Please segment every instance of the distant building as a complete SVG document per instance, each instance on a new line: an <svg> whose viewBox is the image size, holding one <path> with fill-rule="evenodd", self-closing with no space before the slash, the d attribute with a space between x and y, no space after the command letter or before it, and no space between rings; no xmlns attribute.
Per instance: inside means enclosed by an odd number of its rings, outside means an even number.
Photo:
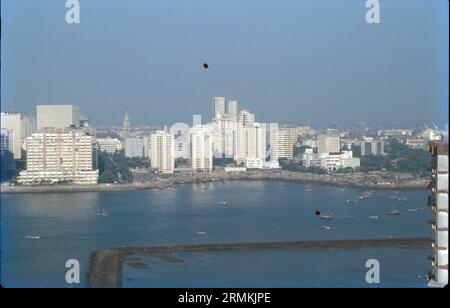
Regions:
<svg viewBox="0 0 450 308"><path fill-rule="evenodd" d="M144 157L144 140L141 138L127 138L124 140L124 144L125 156L129 158L140 158Z"/></svg>
<svg viewBox="0 0 450 308"><path fill-rule="evenodd" d="M353 169L360 167L360 159L353 156L351 151L344 151L341 153L325 153L320 155L320 167L330 172L334 172L340 169L350 168Z"/></svg>
<svg viewBox="0 0 450 308"><path fill-rule="evenodd" d="M302 161L303 165L305 168L309 168L314 166L313 162L316 158L315 159L316 154L314 154L313 149L309 148L311 149L305 149L305 150L302 156Z"/></svg>
<svg viewBox="0 0 450 308"><path fill-rule="evenodd" d="M122 142L117 138L98 138L97 141L99 148L100 152L105 152L109 154L113 154L122 150Z"/></svg>
<svg viewBox="0 0 450 308"><path fill-rule="evenodd" d="M192 126L195 126L202 125L202 116L199 114L194 114L193 117L193 121Z"/></svg>
<svg viewBox="0 0 450 308"><path fill-rule="evenodd" d="M172 125L170 129L170 133L174 136L174 151L175 159L190 159L190 128L187 124L179 122Z"/></svg>
<svg viewBox="0 0 450 308"><path fill-rule="evenodd" d="M21 140L24 140L31 135L36 132L37 128L36 118L33 116L23 116L21 122L22 125L21 130Z"/></svg>
<svg viewBox="0 0 450 308"><path fill-rule="evenodd" d="M424 139L418 138L420 139L414 138L407 138L405 144L406 145L410 148L413 149L423 149L427 143L426 142Z"/></svg>
<svg viewBox="0 0 450 308"><path fill-rule="evenodd" d="M232 118L235 119L236 119L238 112L238 102L235 100L231 100L227 102L226 110L227 114L227 116Z"/></svg>
<svg viewBox="0 0 450 308"><path fill-rule="evenodd" d="M41 130L45 128L62 128L79 127L80 123L80 109L78 105L37 105L37 130Z"/></svg>
<svg viewBox="0 0 450 308"><path fill-rule="evenodd" d="M245 164L247 158L258 159L265 161L266 157L266 125L261 123L254 123L244 126L238 124L236 134L236 153L235 160L240 164Z"/></svg>
<svg viewBox="0 0 450 308"><path fill-rule="evenodd" d="M225 97L220 96L218 97L213 97L213 117L214 119L218 119L224 117L226 114L226 101Z"/></svg>
<svg viewBox="0 0 450 308"><path fill-rule="evenodd" d="M322 134L318 136L317 146L318 144L318 153L319 155L323 154L336 153L340 153L340 137L337 135Z"/></svg>
<svg viewBox="0 0 450 308"><path fill-rule="evenodd" d="M285 159L292 160L293 158L294 146L294 142L293 142L295 134L295 130L289 127L278 127L277 146L277 151L278 159Z"/></svg>
<svg viewBox="0 0 450 308"><path fill-rule="evenodd" d="M12 141L13 147L13 153L14 159L22 159L21 151L22 153L21 147L22 125L21 118L21 114L17 112L1 112L1 128L9 130L9 139L11 143Z"/></svg>
<svg viewBox="0 0 450 308"><path fill-rule="evenodd" d="M213 170L213 145L212 136L208 129L203 126L194 126L190 131L190 145L192 169L197 171L210 172Z"/></svg>
<svg viewBox="0 0 450 308"><path fill-rule="evenodd" d="M15 166L13 152L13 135L6 129L1 129L0 138L0 182L10 181L9 180L12 174L15 170Z"/></svg>
<svg viewBox="0 0 450 308"><path fill-rule="evenodd" d="M47 129L36 133L26 139L27 156L26 163L26 170L21 172L18 178L18 182L25 185L49 183L96 184L98 179L98 170L94 168L96 160L95 156L96 142L94 137L85 135L83 132L66 129Z"/></svg>
<svg viewBox="0 0 450 308"><path fill-rule="evenodd" d="M371 155L376 156L380 156L385 154L384 147L384 141L378 140L373 140L373 138L365 138L365 140L361 142L360 141L361 152L361 156L369 156Z"/></svg>
<svg viewBox="0 0 450 308"><path fill-rule="evenodd" d="M174 173L174 136L164 130L160 130L151 135L151 156L151 167L155 169L161 173Z"/></svg>
<svg viewBox="0 0 450 308"><path fill-rule="evenodd" d="M255 123L255 114L250 111L246 109L242 109L244 110L241 110L237 117L237 122L242 125L247 125Z"/></svg>

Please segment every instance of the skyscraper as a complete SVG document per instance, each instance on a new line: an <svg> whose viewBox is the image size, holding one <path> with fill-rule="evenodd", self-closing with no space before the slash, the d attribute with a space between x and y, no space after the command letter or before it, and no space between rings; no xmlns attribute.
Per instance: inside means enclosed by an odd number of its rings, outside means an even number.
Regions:
<svg viewBox="0 0 450 308"><path fill-rule="evenodd" d="M281 158L291 160L293 159L293 151L294 145L293 140L293 136L295 133L294 129L293 129L289 127L278 127L277 136L277 149L276 153L277 153L279 159Z"/></svg>
<svg viewBox="0 0 450 308"><path fill-rule="evenodd" d="M160 130L151 135L151 144L150 148L151 154L150 156L151 160L151 167L155 169L161 173L174 173L174 136L166 131L164 130Z"/></svg>
<svg viewBox="0 0 450 308"><path fill-rule="evenodd" d="M21 159L22 155L21 154L21 138L22 132L21 114L17 112L1 112L1 128L8 129L10 137L10 141L12 139L14 159Z"/></svg>
<svg viewBox="0 0 450 308"><path fill-rule="evenodd" d="M228 101L227 102L226 109L227 116L235 120L236 120L238 112L238 102L235 100L230 100Z"/></svg>
<svg viewBox="0 0 450 308"><path fill-rule="evenodd" d="M255 123L255 114L250 111L246 109L242 109L244 110L241 110L237 117L237 122L245 126L246 125Z"/></svg>
<svg viewBox="0 0 450 308"><path fill-rule="evenodd" d="M221 97L213 97L213 118L216 119L224 117L226 114L226 101L225 97L219 96Z"/></svg>
<svg viewBox="0 0 450 308"><path fill-rule="evenodd" d="M80 123L80 109L78 105L37 105L37 130L41 130L45 128L60 128L79 127Z"/></svg>
<svg viewBox="0 0 450 308"><path fill-rule="evenodd" d="M6 129L2 128L0 135L0 182L8 181L15 170L15 166L13 154L13 135Z"/></svg>
<svg viewBox="0 0 450 308"><path fill-rule="evenodd" d="M213 147L212 136L208 129L203 126L196 126L191 129L190 137L191 142L190 147L191 151L191 155L192 169L205 172L211 172L213 168Z"/></svg>

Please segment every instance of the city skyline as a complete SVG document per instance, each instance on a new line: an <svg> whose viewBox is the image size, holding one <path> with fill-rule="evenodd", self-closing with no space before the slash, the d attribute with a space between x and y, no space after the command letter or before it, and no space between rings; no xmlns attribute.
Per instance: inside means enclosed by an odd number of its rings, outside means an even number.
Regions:
<svg viewBox="0 0 450 308"><path fill-rule="evenodd" d="M168 124L180 121L190 123L192 113L200 113L206 118L211 118L210 97L221 95L237 101L258 114L258 121L303 123L318 127L326 127L337 121L345 125L361 121L385 127L403 127L435 123L442 128L448 121L448 34L446 10L449 3L414 1L389 3L383 1L381 25L369 25L364 22L364 0L341 3L327 1L327 9L310 1L299 3L291 1L259 3L234 1L213 4L204 2L194 10L189 4L154 2L150 4L139 2L124 8L114 1L106 7L90 2L81 2L82 22L77 25L67 25L62 18L66 8L55 0L35 5L19 1L2 4L2 18L8 31L3 38L8 44L2 44L2 111L13 109L25 115L33 113L35 104L75 104L94 120L93 125L120 124L126 111L135 124ZM109 16L121 17L120 29ZM210 67L206 70L202 65L205 61Z"/></svg>

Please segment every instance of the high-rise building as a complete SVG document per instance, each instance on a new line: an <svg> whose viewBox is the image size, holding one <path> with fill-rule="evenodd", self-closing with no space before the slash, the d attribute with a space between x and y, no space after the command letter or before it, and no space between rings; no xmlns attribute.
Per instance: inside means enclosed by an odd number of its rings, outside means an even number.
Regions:
<svg viewBox="0 0 450 308"><path fill-rule="evenodd" d="M385 154L384 149L384 142L379 140L373 140L373 138L365 138L365 140L361 142L360 141L361 152L361 156L367 156L371 155L376 156L380 156Z"/></svg>
<svg viewBox="0 0 450 308"><path fill-rule="evenodd" d="M35 133L37 128L36 118L33 116L23 116L21 122L22 125L21 130L21 140L25 140L28 137Z"/></svg>
<svg viewBox="0 0 450 308"><path fill-rule="evenodd" d="M161 173L174 173L174 136L166 131L164 130L160 130L151 135L151 156L150 154L151 162L151 167L155 169Z"/></svg>
<svg viewBox="0 0 450 308"><path fill-rule="evenodd" d="M238 123L236 133L236 151L235 160L239 163L244 163L248 160L246 158L257 159L265 161L266 157L266 125L261 123L254 123L244 126Z"/></svg>
<svg viewBox="0 0 450 308"><path fill-rule="evenodd" d="M319 155L323 154L336 153L340 153L340 137L337 135L322 134L318 136L318 153Z"/></svg>
<svg viewBox="0 0 450 308"><path fill-rule="evenodd" d="M255 114L249 111L250 110L242 109L238 115L237 120L239 124L246 125L255 123Z"/></svg>
<svg viewBox="0 0 450 308"><path fill-rule="evenodd" d="M62 128L79 127L80 123L80 109L78 105L37 105L37 130L41 130L45 128Z"/></svg>
<svg viewBox="0 0 450 308"><path fill-rule="evenodd" d="M429 150L432 154L432 168L431 194L428 205L432 208L433 218L429 221L433 230L432 244L433 250L433 254L428 258L432 263L432 270L427 276L429 280L429 287L446 287L448 283L448 224L449 220L448 211L448 192L449 178L448 143L440 141L431 141L429 144Z"/></svg>
<svg viewBox="0 0 450 308"><path fill-rule="evenodd" d="M108 153L109 154L113 154L122 150L122 142L117 138L98 138L97 141L99 147L99 151Z"/></svg>
<svg viewBox="0 0 450 308"><path fill-rule="evenodd" d="M21 159L22 155L21 154L21 141L22 129L21 114L17 112L1 112L1 128L8 130L10 135L10 139L12 139L13 147L13 153L14 159Z"/></svg>
<svg viewBox="0 0 450 308"><path fill-rule="evenodd" d="M213 97L213 117L214 119L218 119L224 117L226 114L226 101L225 97L219 96L221 97Z"/></svg>
<svg viewBox="0 0 450 308"><path fill-rule="evenodd" d="M277 146L277 154L279 159L286 159L291 160L293 159L294 145L293 140L294 140L293 136L295 135L295 131L291 128L289 127L278 127Z"/></svg>
<svg viewBox="0 0 450 308"><path fill-rule="evenodd" d="M279 157L278 152L278 123L269 123L269 126L267 130L267 136L266 141L268 146L267 151L268 149L268 156L270 161L278 161Z"/></svg>
<svg viewBox="0 0 450 308"><path fill-rule="evenodd" d="M227 116L232 118L236 120L238 112L238 102L235 100L231 100L227 101L227 111L226 109Z"/></svg>
<svg viewBox="0 0 450 308"><path fill-rule="evenodd" d="M125 156L129 158L140 158L144 157L144 140L141 138L125 138L124 143Z"/></svg>
<svg viewBox="0 0 450 308"><path fill-rule="evenodd" d="M174 136L174 155L175 159L190 159L190 127L185 123L178 122L172 125L170 129L170 133Z"/></svg>
<svg viewBox="0 0 450 308"><path fill-rule="evenodd" d="M199 114L194 114L193 117L193 121L192 125L194 126L201 125L202 123L202 116Z"/></svg>
<svg viewBox="0 0 450 308"><path fill-rule="evenodd" d="M194 126L190 132L190 147L191 155L192 169L205 172L211 172L213 169L213 137L208 128L201 126Z"/></svg>
<svg viewBox="0 0 450 308"><path fill-rule="evenodd" d="M2 128L0 135L0 182L8 181L15 170L15 166L13 152L13 135L6 129Z"/></svg>
<svg viewBox="0 0 450 308"><path fill-rule="evenodd" d="M45 129L33 134L26 139L27 156L26 163L26 170L21 172L18 178L18 182L25 185L49 183L96 184L98 179L98 171L95 167L95 156L96 142L94 136L89 136L80 131L68 129Z"/></svg>

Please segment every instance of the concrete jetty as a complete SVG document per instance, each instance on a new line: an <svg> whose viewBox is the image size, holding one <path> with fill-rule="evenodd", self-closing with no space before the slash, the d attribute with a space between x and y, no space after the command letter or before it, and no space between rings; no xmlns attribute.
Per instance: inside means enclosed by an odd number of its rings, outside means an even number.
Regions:
<svg viewBox="0 0 450 308"><path fill-rule="evenodd" d="M269 249L317 249L338 248L355 249L365 247L396 247L411 248L428 247L430 244L430 238L383 238L381 239L354 239L332 240L311 240L287 242L247 243L204 244L167 246L131 247L120 247L96 251L91 255L90 266L87 278L88 285L91 287L104 287L108 288L115 287L121 287L122 279L122 269L124 261L128 256L137 255L150 256L154 255L181 252L194 252L235 251L247 251Z"/></svg>

